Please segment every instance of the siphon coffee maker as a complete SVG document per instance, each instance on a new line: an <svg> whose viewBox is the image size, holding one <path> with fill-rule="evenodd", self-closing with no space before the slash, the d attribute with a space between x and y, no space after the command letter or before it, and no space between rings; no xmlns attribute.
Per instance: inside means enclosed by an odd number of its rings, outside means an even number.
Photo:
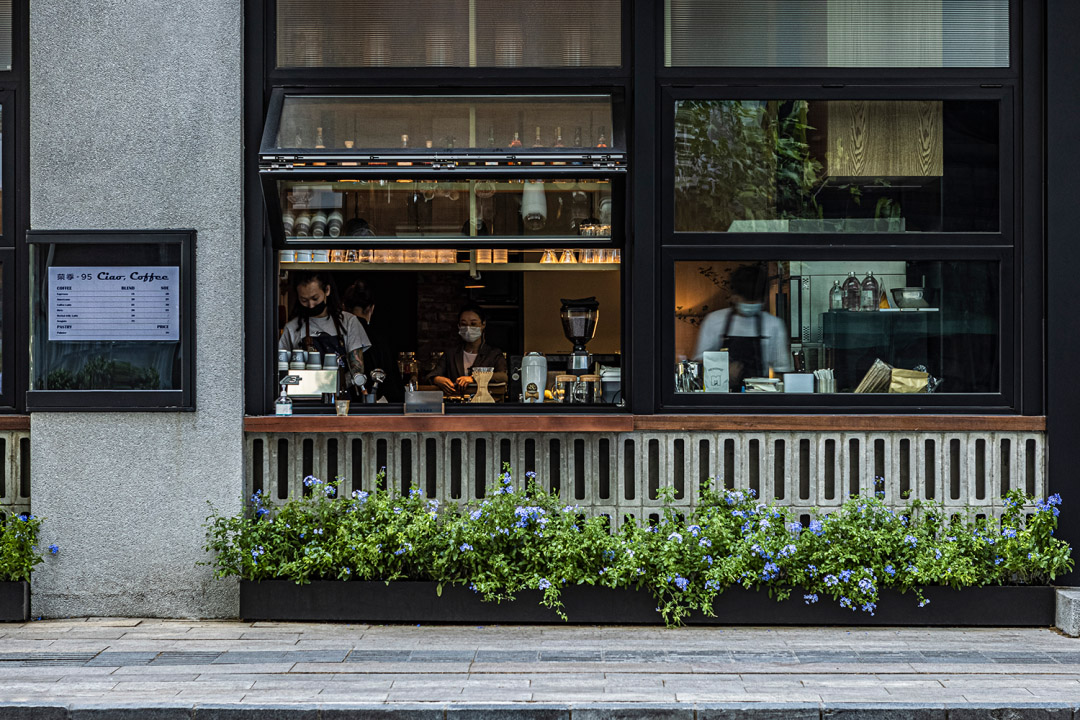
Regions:
<svg viewBox="0 0 1080 720"><path fill-rule="evenodd" d="M595 297L574 300L562 299L561 320L565 336L574 346L568 362L567 373L577 376L589 374L591 366L591 357L586 349L586 343L594 337L598 316L599 304Z"/></svg>

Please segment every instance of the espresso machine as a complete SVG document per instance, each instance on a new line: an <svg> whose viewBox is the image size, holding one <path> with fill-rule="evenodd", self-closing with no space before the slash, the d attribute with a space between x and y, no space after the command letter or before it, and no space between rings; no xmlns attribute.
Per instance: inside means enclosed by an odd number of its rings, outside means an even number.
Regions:
<svg viewBox="0 0 1080 720"><path fill-rule="evenodd" d="M568 362L567 371L570 375L580 376L589 374L592 363L592 359L586 348L586 343L594 337L598 316L599 303L594 297L573 300L561 299L561 320L565 336L574 346Z"/></svg>

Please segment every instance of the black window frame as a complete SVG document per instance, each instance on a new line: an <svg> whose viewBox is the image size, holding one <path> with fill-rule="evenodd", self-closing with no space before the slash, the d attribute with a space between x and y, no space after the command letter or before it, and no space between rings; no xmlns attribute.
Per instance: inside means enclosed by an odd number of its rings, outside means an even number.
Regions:
<svg viewBox="0 0 1080 720"><path fill-rule="evenodd" d="M1042 213L1042 194L1031 182L1041 168L1041 87L1033 87L1041 44L1042 3L1011 0L1010 11L1009 67L989 68L664 67L664 3L654 8L652 40L657 50L653 66L657 102L656 191L661 198L653 226L656 237L655 268L651 276L661 291L656 304L659 335L651 374L654 385L655 413L747 412L753 414L786 413L949 413L1040 414L1044 407L1045 321L1033 323L1034 317L1044 318L1042 264L1044 241L1034 216ZM1000 255L1000 393L925 395L910 399L871 395L851 403L847 395L754 397L750 403L717 395L690 399L675 394L673 382L674 344L674 262L678 259L825 259L830 255L839 259L895 260L908 256L930 259L957 259L985 254ZM716 232L700 233L674 232L674 104L677 99L807 99L814 100L991 99L1000 98L999 194L1000 222L997 233L909 233L841 234Z"/></svg>
<svg viewBox="0 0 1080 720"><path fill-rule="evenodd" d="M278 333L273 308L277 308L277 255L263 197L266 180L259 172L259 148L275 90L381 95L426 93L463 95L496 93L531 94L617 94L627 109L626 142L631 147L636 127L633 111L636 86L633 69L642 55L634 45L637 29L633 17L650 17L654 6L643 0L621 0L621 67L534 68L459 68L278 68L276 64L276 0L245 0L245 289L245 412L254 415L270 415L277 394L275 360ZM634 180L626 176L624 199L614 205L625 231L620 239L599 238L579 244L583 247L620 247L622 251L621 290L622 311L621 338L625 407L546 405L529 408L529 413L539 412L604 414L645 411L653 405L651 390L637 387L647 376L632 365L634 335L631 306L641 301L632 291L631 258L635 255L634 206ZM447 413L521 413L522 407L497 404L491 407L447 406ZM365 414L400 413L400 406L375 405L359 408ZM516 243L485 243L479 239L474 247L524 247ZM529 174L516 171L515 177Z"/></svg>
<svg viewBox="0 0 1080 720"><path fill-rule="evenodd" d="M90 245L113 244L150 245L179 244L181 297L180 314L181 388L176 390L30 390L28 383L25 396L28 411L94 412L99 411L129 411L190 412L195 410L195 257L196 231L192 229L149 230L33 230L26 233L26 245L66 244L71 245ZM27 303L27 317L33 312L32 305Z"/></svg>

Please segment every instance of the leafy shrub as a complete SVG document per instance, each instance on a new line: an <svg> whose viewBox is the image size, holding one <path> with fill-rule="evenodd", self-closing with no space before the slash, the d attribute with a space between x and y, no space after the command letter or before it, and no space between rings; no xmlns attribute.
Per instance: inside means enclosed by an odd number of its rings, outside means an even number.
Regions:
<svg viewBox="0 0 1080 720"><path fill-rule="evenodd" d="M522 590L541 590L544 604L562 613L561 588L583 584L649 590L666 624L677 625L694 609L711 616L714 598L732 585L765 589L778 600L797 592L811 605L826 596L844 607L874 613L882 587L913 592L921 606L927 603L920 588L933 585L1044 584L1072 567L1070 546L1054 536L1061 499L1057 494L1031 508L1027 496L1015 490L1006 495L1002 519L947 514L942 505L913 500L900 513L887 507L881 497L854 497L830 514L816 514L805 528L782 506L759 502L752 491L708 490L689 519L680 517L667 494L660 521L642 526L630 521L611 533L605 517L586 517L579 507L566 505L537 485L529 472L524 487L517 489L507 468L490 498L461 505L441 506L415 490L401 498L382 491L339 496L340 482L326 483L311 476L304 480L309 492L275 507L259 492L240 515L208 517L206 549L213 553L214 574L251 580L284 579L305 583L314 580L428 580L443 585L467 585L488 601L512 600Z"/></svg>
<svg viewBox="0 0 1080 720"><path fill-rule="evenodd" d="M41 519L31 514L10 515L6 517L0 512L0 581L29 581L33 567L42 562L43 558L38 548ZM48 547L49 553L56 554L59 549L55 544Z"/></svg>

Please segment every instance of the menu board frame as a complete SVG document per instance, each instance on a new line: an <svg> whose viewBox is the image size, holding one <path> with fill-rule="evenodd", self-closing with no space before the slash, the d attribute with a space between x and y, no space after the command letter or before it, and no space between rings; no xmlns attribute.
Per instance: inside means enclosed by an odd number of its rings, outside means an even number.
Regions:
<svg viewBox="0 0 1080 720"><path fill-rule="evenodd" d="M57 311L55 299L50 299L50 268L55 273L60 269L75 280L84 276L96 279L110 269L136 267L131 258L155 246L180 260L163 265L149 264L150 273L133 270L143 280L149 277L156 281L157 276L175 268L179 275L158 286L161 294L179 295L175 300L179 310L176 328L168 328L159 342L175 342L179 344L178 365L172 389L34 389L34 382L26 393L26 408L32 411L195 411L194 316L194 264L197 232L193 229L150 229L146 230L32 230L27 232L27 243L31 251L31 378L35 377L34 358L44 356L48 345L71 341L60 339L49 325ZM48 248L63 246L95 251L82 254L86 261L73 262L69 259L54 259ZM137 343L151 338L123 337L115 337L118 342ZM130 303L133 314L143 300L133 295ZM111 339L102 336L94 339L107 342Z"/></svg>

